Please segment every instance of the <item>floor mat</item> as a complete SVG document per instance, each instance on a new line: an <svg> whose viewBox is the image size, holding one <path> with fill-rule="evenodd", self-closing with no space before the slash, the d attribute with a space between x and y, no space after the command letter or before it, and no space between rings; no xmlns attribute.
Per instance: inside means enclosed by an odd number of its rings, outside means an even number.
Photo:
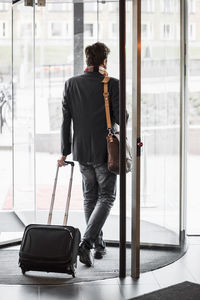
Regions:
<svg viewBox="0 0 200 300"><path fill-rule="evenodd" d="M78 265L76 271L76 277L72 279L72 276L65 274L52 273L38 272L28 272L24 275L22 275L21 270L18 265L19 250L0 250L0 262L1 266L0 271L0 280L1 284L29 285L40 284L67 284L90 281L107 279L117 277L119 270L119 249L114 247L108 247L106 256L101 260L94 260L94 267L89 268L82 264L78 260ZM141 272L153 270L173 262L181 256L181 254L173 251L153 250L145 249L141 249ZM130 249L127 249L127 275L131 275L131 253Z"/></svg>
<svg viewBox="0 0 200 300"><path fill-rule="evenodd" d="M175 300L179 299L184 300L196 300L200 299L200 285L198 284L193 283L189 282L184 282L179 284L162 289L155 292L134 298L128 299L131 300Z"/></svg>

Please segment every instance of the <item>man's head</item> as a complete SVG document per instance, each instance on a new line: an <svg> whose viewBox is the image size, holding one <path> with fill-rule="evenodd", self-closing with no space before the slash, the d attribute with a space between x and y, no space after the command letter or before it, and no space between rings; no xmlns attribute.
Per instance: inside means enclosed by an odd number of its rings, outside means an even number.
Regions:
<svg viewBox="0 0 200 300"><path fill-rule="evenodd" d="M98 66L103 65L106 69L107 61L107 57L110 52L110 49L103 43L97 42L96 44L90 45L85 48L86 62L87 66Z"/></svg>

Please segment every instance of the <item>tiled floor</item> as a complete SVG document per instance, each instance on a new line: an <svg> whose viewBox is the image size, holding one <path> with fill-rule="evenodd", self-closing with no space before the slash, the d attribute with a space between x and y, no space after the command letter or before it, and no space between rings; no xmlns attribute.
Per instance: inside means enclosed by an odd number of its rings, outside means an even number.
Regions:
<svg viewBox="0 0 200 300"><path fill-rule="evenodd" d="M52 300L56 299L60 300L64 299L71 300L123 300L159 289L171 285L188 280L189 281L195 282L200 284L200 266L199 262L200 252L200 237L191 237L189 240L189 248L185 256L178 261L166 267L150 272L142 274L139 280L135 281L129 277L123 280L118 278L100 281L85 283L64 286L30 286L32 287L24 286L10 286L0 285L0 300L8 300L12 299L17 300Z"/></svg>

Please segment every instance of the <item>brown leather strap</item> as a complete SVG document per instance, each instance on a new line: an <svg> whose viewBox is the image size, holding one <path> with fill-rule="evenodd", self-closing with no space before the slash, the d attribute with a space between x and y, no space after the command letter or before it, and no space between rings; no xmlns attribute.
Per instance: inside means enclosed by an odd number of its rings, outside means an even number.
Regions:
<svg viewBox="0 0 200 300"><path fill-rule="evenodd" d="M105 76L102 82L104 83L104 95L105 107L106 117L107 125L107 129L112 129L112 126L110 116L109 100L108 84L108 83L110 79L110 78L106 76L106 78Z"/></svg>

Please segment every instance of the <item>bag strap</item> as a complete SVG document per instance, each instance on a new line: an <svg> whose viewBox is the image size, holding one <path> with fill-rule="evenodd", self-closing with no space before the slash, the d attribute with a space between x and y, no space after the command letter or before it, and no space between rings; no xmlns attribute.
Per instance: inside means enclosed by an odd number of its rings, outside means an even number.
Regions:
<svg viewBox="0 0 200 300"><path fill-rule="evenodd" d="M110 79L111 78L106 76L102 81L103 84L104 82L104 91L103 96L104 94L105 108L106 115L107 127L108 131L110 132L112 128L111 120L110 115L109 100L108 83Z"/></svg>
<svg viewBox="0 0 200 300"><path fill-rule="evenodd" d="M65 210L63 225L66 226L68 217L69 207L71 195L72 185L73 176L74 166L74 162L69 161L65 161L65 165L71 165L71 172L69 184L68 189L66 205ZM50 207L48 218L48 223L46 224L50 225L52 220L52 216L55 199L55 195L56 191L57 183L59 168L59 166L57 166L56 174L54 182L53 190Z"/></svg>

